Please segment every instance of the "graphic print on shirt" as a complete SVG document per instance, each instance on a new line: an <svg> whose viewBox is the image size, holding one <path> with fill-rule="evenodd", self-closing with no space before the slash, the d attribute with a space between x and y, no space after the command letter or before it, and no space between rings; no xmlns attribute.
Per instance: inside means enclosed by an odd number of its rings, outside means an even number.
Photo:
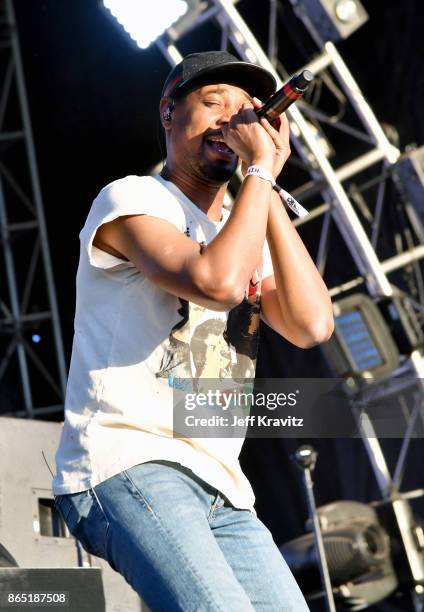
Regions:
<svg viewBox="0 0 424 612"><path fill-rule="evenodd" d="M259 338L260 307L262 262L249 283L249 288L240 304L228 311L221 312L213 311L179 297L180 307L177 312L182 318L173 327L164 345L164 352L160 368L156 374L157 378L167 378L170 386L178 386L179 379L209 378L214 379L232 378L236 381L254 377Z"/></svg>

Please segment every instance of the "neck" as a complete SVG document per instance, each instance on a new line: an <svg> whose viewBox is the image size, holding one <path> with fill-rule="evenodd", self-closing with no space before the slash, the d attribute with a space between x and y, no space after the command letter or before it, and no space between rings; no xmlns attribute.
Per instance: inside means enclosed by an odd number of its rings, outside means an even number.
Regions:
<svg viewBox="0 0 424 612"><path fill-rule="evenodd" d="M195 178L187 175L181 170L173 168L168 161L161 172L161 176L166 180L173 182L189 199L213 221L220 221L222 216L222 209L224 198L228 183L221 184L221 185L207 181L207 179Z"/></svg>

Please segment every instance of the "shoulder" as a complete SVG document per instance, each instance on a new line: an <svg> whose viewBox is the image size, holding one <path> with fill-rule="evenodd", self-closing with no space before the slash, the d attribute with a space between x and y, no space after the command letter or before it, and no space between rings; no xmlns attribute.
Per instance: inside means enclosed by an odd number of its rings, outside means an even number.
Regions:
<svg viewBox="0 0 424 612"><path fill-rule="evenodd" d="M103 187L94 200L87 219L87 225L91 228L126 215L148 215L164 219L172 223L181 230L185 229L184 215L178 200L156 177L148 176L129 175L115 180Z"/></svg>
<svg viewBox="0 0 424 612"><path fill-rule="evenodd" d="M135 195L142 194L144 195L153 192L159 193L163 187L151 176L128 175L122 178L116 179L112 181L103 187L98 194L95 200L106 198L132 197Z"/></svg>

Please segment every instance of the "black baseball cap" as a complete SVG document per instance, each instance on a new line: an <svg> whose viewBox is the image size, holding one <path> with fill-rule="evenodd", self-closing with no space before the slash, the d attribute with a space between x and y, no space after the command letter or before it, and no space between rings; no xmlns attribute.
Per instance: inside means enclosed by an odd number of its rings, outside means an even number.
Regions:
<svg viewBox="0 0 424 612"><path fill-rule="evenodd" d="M240 87L252 96L265 100L271 96L276 90L276 80L270 72L259 66L248 62L241 61L227 51L210 51L190 54L178 64L169 73L163 87L161 97L177 98L202 85L218 83L227 83Z"/></svg>

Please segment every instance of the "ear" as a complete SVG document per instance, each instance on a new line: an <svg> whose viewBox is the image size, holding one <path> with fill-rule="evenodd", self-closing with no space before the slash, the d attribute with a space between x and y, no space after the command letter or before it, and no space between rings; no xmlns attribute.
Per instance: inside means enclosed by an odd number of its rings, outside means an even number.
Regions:
<svg viewBox="0 0 424 612"><path fill-rule="evenodd" d="M159 108L160 116L160 120L162 125L165 130L169 130L171 128L172 116L172 112L174 108L174 103L171 97L161 98Z"/></svg>

